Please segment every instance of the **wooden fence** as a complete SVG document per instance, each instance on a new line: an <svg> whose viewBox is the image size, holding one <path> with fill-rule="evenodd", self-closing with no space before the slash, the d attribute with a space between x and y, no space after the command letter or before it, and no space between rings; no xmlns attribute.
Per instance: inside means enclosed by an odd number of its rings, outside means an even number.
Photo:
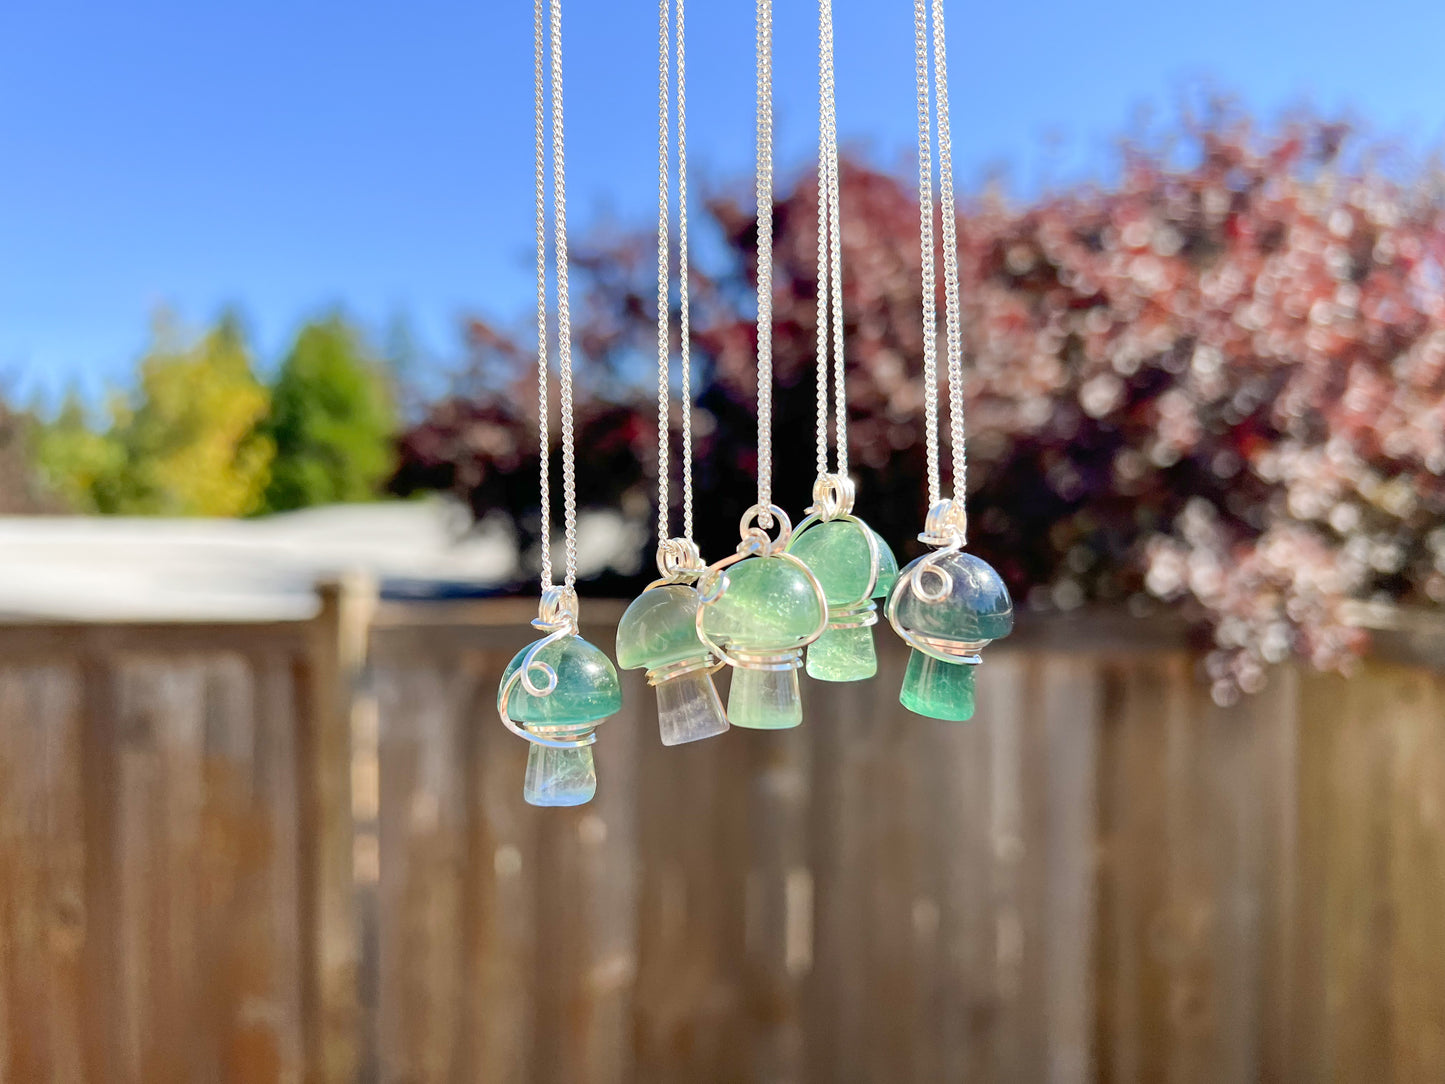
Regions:
<svg viewBox="0 0 1445 1084"><path fill-rule="evenodd" d="M808 723L789 733L742 733L670 751L657 743L650 689L627 674L625 710L600 731L598 799L580 810L530 810L519 798L526 744L503 731L493 712L499 671L524 638L529 605L376 607L364 592L329 589L315 621L264 626L0 627L0 1079L9 1082L708 1082L1435 1081L1445 1080L1445 689L1439 637L1396 641L1350 680L1280 668L1266 691L1229 710L1211 705L1179 640L1119 620L1026 621L1014 640L990 648L972 724L930 723L895 705L905 654L885 631L879 679L863 686L805 685ZM609 649L620 605L587 602L585 633Z"/></svg>

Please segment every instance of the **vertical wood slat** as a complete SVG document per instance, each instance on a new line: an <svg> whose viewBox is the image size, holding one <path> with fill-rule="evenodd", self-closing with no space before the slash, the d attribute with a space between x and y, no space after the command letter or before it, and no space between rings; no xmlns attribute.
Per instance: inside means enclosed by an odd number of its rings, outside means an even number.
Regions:
<svg viewBox="0 0 1445 1084"><path fill-rule="evenodd" d="M37 668L0 668L0 1080L78 1081L83 1078L82 1049L86 1026L82 963L85 930L84 833L80 773L83 737L76 673L71 666L48 665Z"/></svg>
<svg viewBox="0 0 1445 1084"><path fill-rule="evenodd" d="M378 705L381 721L378 751L385 768L381 773L380 870L377 904L379 943L378 1058L381 1080L435 1080L459 1058L467 984L462 972L463 882L466 840L465 763L458 747L459 702L470 701L465 673L445 673L434 667L416 667L378 682Z"/></svg>
<svg viewBox="0 0 1445 1084"><path fill-rule="evenodd" d="M375 585L360 577L345 577L318 587L319 614L310 626L304 707L298 745L304 785L299 804L304 887L302 927L305 962L304 1030L307 1038L307 1078L320 1084L345 1084L356 1077L360 1065L359 945L354 868L351 769L353 711L366 658L370 619L375 606Z"/></svg>
<svg viewBox="0 0 1445 1084"><path fill-rule="evenodd" d="M496 691L510 653L495 650L474 656L476 679L474 701L464 723L467 729L469 808L472 818L465 897L472 995L468 1025L475 1076L461 1078L485 1081L536 1080L537 1014L537 978L546 931L539 928L539 832L542 818L519 801L527 744L494 723Z"/></svg>
<svg viewBox="0 0 1445 1084"><path fill-rule="evenodd" d="M1091 917L1094 912L1098 863L1097 817L1098 731L1102 693L1097 669L1085 660L1055 654L1045 656L1029 676L1030 685L1037 687L1034 752L1026 763L1023 784L1039 790L1042 803L1041 841L1031 834L1024 839L1044 868L1031 889L1040 895L1034 922L1026 926L1025 937L1031 935L1038 979L1043 983L1041 1012L1032 1022L1037 1030L1030 1039L1046 1051L1045 1071L1036 1078L1052 1084L1079 1084L1095 1078L1091 1008L1095 992L1093 977L1097 949Z"/></svg>
<svg viewBox="0 0 1445 1084"><path fill-rule="evenodd" d="M1301 831L1309 831L1312 852L1324 864L1313 871L1319 884L1303 886L1298 905L1301 912L1318 912L1317 940L1305 951L1319 960L1318 986L1307 992L1318 1012L1313 1063L1323 1080L1391 1079L1389 1053L1394 1011L1389 999L1391 955L1390 949L1391 783L1394 764L1395 718L1385 727L1375 715L1380 705L1395 706L1389 669L1370 668L1352 680L1325 676L1308 680L1316 689L1302 740L1325 742L1322 755L1309 761L1313 778L1303 781L1318 802Z"/></svg>
<svg viewBox="0 0 1445 1084"><path fill-rule="evenodd" d="M747 773L748 743L721 739L665 748L656 738L655 692L629 673L623 695L638 697L637 728L636 838L639 855L636 911L638 964L633 1013L635 1044L634 1080L639 1084L664 1084L676 1080L743 1081L751 1077L734 1041L747 985L744 955L746 916L746 881L734 876L748 850L746 808L733 781Z"/></svg>
<svg viewBox="0 0 1445 1084"><path fill-rule="evenodd" d="M82 806L84 881L84 939L82 958L85 978L83 1003L87 1024L82 1041L87 1081L122 1080L119 1042L121 979L118 937L118 834L113 814L118 806L119 784L116 765L119 743L114 707L117 697L114 665L98 653L84 652L78 661L77 669L81 690L81 744L80 775L83 797Z"/></svg>
<svg viewBox="0 0 1445 1084"><path fill-rule="evenodd" d="M1391 841L1389 894L1394 903L1389 1000L1394 1009L1389 1055L1397 1080L1405 1084L1437 1080L1445 1063L1445 675L1403 671L1395 675L1397 722L1390 803Z"/></svg>

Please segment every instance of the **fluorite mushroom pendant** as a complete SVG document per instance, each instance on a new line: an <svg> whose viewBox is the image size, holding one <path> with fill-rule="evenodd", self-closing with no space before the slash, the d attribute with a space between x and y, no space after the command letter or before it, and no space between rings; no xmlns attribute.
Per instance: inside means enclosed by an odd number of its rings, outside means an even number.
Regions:
<svg viewBox="0 0 1445 1084"><path fill-rule="evenodd" d="M968 721L975 712L974 674L984 646L1012 631L1013 608L1006 586L992 566L963 550L963 520L952 501L940 501L932 507L921 540L938 548L903 568L888 601L888 619L897 633L912 648L899 699L911 711L934 719Z"/></svg>
<svg viewBox="0 0 1445 1084"><path fill-rule="evenodd" d="M742 540L736 553L710 566L699 581L700 605L696 622L700 637L713 653L734 669L728 704L728 717L732 725L757 729L781 729L796 726L803 720L798 674L804 649L821 635L827 626L827 605L822 586L804 563L786 550L791 533L790 520L778 507L755 505L742 518ZM774 539L752 521L770 514L779 524L779 533Z"/></svg>
<svg viewBox="0 0 1445 1084"><path fill-rule="evenodd" d="M498 691L498 711L505 726L531 743L524 782L524 800L535 806L574 806L588 802L595 794L596 778L592 749L598 724L621 709L621 692L616 670L603 652L576 633L576 596L564 587L550 587L544 592L539 617L532 623L548 634L519 651L506 668Z"/></svg>
<svg viewBox="0 0 1445 1084"><path fill-rule="evenodd" d="M849 479L835 474L822 474L814 485L814 503L790 540L788 551L805 563L823 587L828 609L826 630L806 651L806 673L818 680L842 682L865 680L876 675L877 663L872 630L878 619L874 598L886 597L898 575L898 565L890 548L867 524L852 514L854 487Z"/></svg>
<svg viewBox="0 0 1445 1084"><path fill-rule="evenodd" d="M697 613L701 603L693 581L704 570L696 546L686 539L670 539L660 547L658 561L663 577L653 583L628 607L619 624L617 644L618 664L624 669L646 669L649 684L656 688L661 744L671 746L715 736L728 730L728 722L711 677L722 665L702 641L697 630Z"/></svg>

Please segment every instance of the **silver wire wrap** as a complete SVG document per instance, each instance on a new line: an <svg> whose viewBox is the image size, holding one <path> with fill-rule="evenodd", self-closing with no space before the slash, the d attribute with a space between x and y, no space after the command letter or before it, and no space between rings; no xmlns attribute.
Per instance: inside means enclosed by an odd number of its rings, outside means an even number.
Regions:
<svg viewBox="0 0 1445 1084"><path fill-rule="evenodd" d="M753 505L743 515L740 522L741 540L735 552L707 567L698 581L699 605L695 621L698 637L709 651L726 665L750 669L783 670L795 668L800 664L803 649L826 631L828 624L828 609L823 588L807 565L787 550L793 532L790 519L778 506ZM729 585L727 567L753 556L789 561L804 573L818 598L821 619L817 626L793 648L763 652L755 652L730 646L725 648L709 638L704 627L705 610L723 597ZM777 522L779 530L775 538L768 535L762 526L765 514Z"/></svg>
<svg viewBox="0 0 1445 1084"><path fill-rule="evenodd" d="M877 537L871 529L852 513L856 489L848 477L824 472L815 482L813 490L813 503L807 510L807 515L794 531L788 545L789 551L809 528L821 523L839 521L853 524L865 540L869 555L869 574L860 599L828 608L827 629L848 629L868 627L877 623L876 606L872 600L881 570L881 552Z"/></svg>
<svg viewBox="0 0 1445 1084"><path fill-rule="evenodd" d="M704 653L697 656L672 662L646 671L646 677L649 685L654 687L674 679L700 672L711 675L722 669L725 664L715 660L712 655Z"/></svg>
<svg viewBox="0 0 1445 1084"><path fill-rule="evenodd" d="M979 653L990 641L956 641L924 635L902 625L897 616L898 607L905 591L910 591L922 603L938 603L948 598L954 589L953 575L941 564L945 559L963 551L966 537L966 514L961 502L944 500L931 505L925 528L917 538L938 549L904 570L889 596L886 611L888 621L899 637L913 649L943 662L974 664L981 662ZM928 586L927 581L930 576L937 586Z"/></svg>
<svg viewBox="0 0 1445 1084"><path fill-rule="evenodd" d="M596 725L580 732L570 725L560 726L519 723L511 718L508 708L510 696L519 681L527 694L536 697L549 697L557 688L558 674L550 664L538 660L538 655L549 646L578 633L578 602L575 589L565 585L553 585L543 589L538 616L531 624L548 635L530 645L519 666L508 678L499 692L499 716L508 730L534 744L557 749L570 749L594 745ZM566 730L566 736L548 736ZM541 676L540 684L534 677L534 673Z"/></svg>
<svg viewBox="0 0 1445 1084"><path fill-rule="evenodd" d="M706 569L696 545L690 539L674 538L664 540L658 547L657 562L660 578L649 584L645 590L665 585L694 583Z"/></svg>

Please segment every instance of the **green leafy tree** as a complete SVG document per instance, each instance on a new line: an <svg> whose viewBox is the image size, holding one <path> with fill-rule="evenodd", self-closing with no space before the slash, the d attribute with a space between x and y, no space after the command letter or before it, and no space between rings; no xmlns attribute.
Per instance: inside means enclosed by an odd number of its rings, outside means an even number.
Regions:
<svg viewBox="0 0 1445 1084"><path fill-rule="evenodd" d="M32 440L40 476L52 494L75 511L136 515L233 516L251 513L260 506L273 453L269 438L258 430L270 406L267 390L255 377L250 353L236 318L228 316L199 337L188 338L163 316L157 320L152 346L140 362L135 391L112 399L108 429L93 428L78 397L70 394L55 419L36 423Z"/></svg>
<svg viewBox="0 0 1445 1084"><path fill-rule="evenodd" d="M36 470L42 489L66 510L92 513L98 511L96 495L100 486L111 484L122 472L125 462L125 449L113 434L93 426L87 410L78 393L73 388L67 394L56 416L48 421L36 421L33 425L32 452Z"/></svg>
<svg viewBox="0 0 1445 1084"><path fill-rule="evenodd" d="M264 511L282 511L328 503L363 501L376 498L394 466L393 437L397 422L397 407L386 367L370 352L361 335L338 315L305 325L283 363L272 388L270 412L260 430L276 451L262 505Z"/></svg>
<svg viewBox="0 0 1445 1084"><path fill-rule="evenodd" d="M96 503L101 511L135 514L233 516L254 512L261 502L273 453L269 440L257 430L268 409L269 394L254 374L251 355L237 320L229 315L193 343L178 342L173 330L161 322L156 345L141 364L135 408L122 403L116 407L113 430L125 450L124 467L114 479L101 478Z"/></svg>

